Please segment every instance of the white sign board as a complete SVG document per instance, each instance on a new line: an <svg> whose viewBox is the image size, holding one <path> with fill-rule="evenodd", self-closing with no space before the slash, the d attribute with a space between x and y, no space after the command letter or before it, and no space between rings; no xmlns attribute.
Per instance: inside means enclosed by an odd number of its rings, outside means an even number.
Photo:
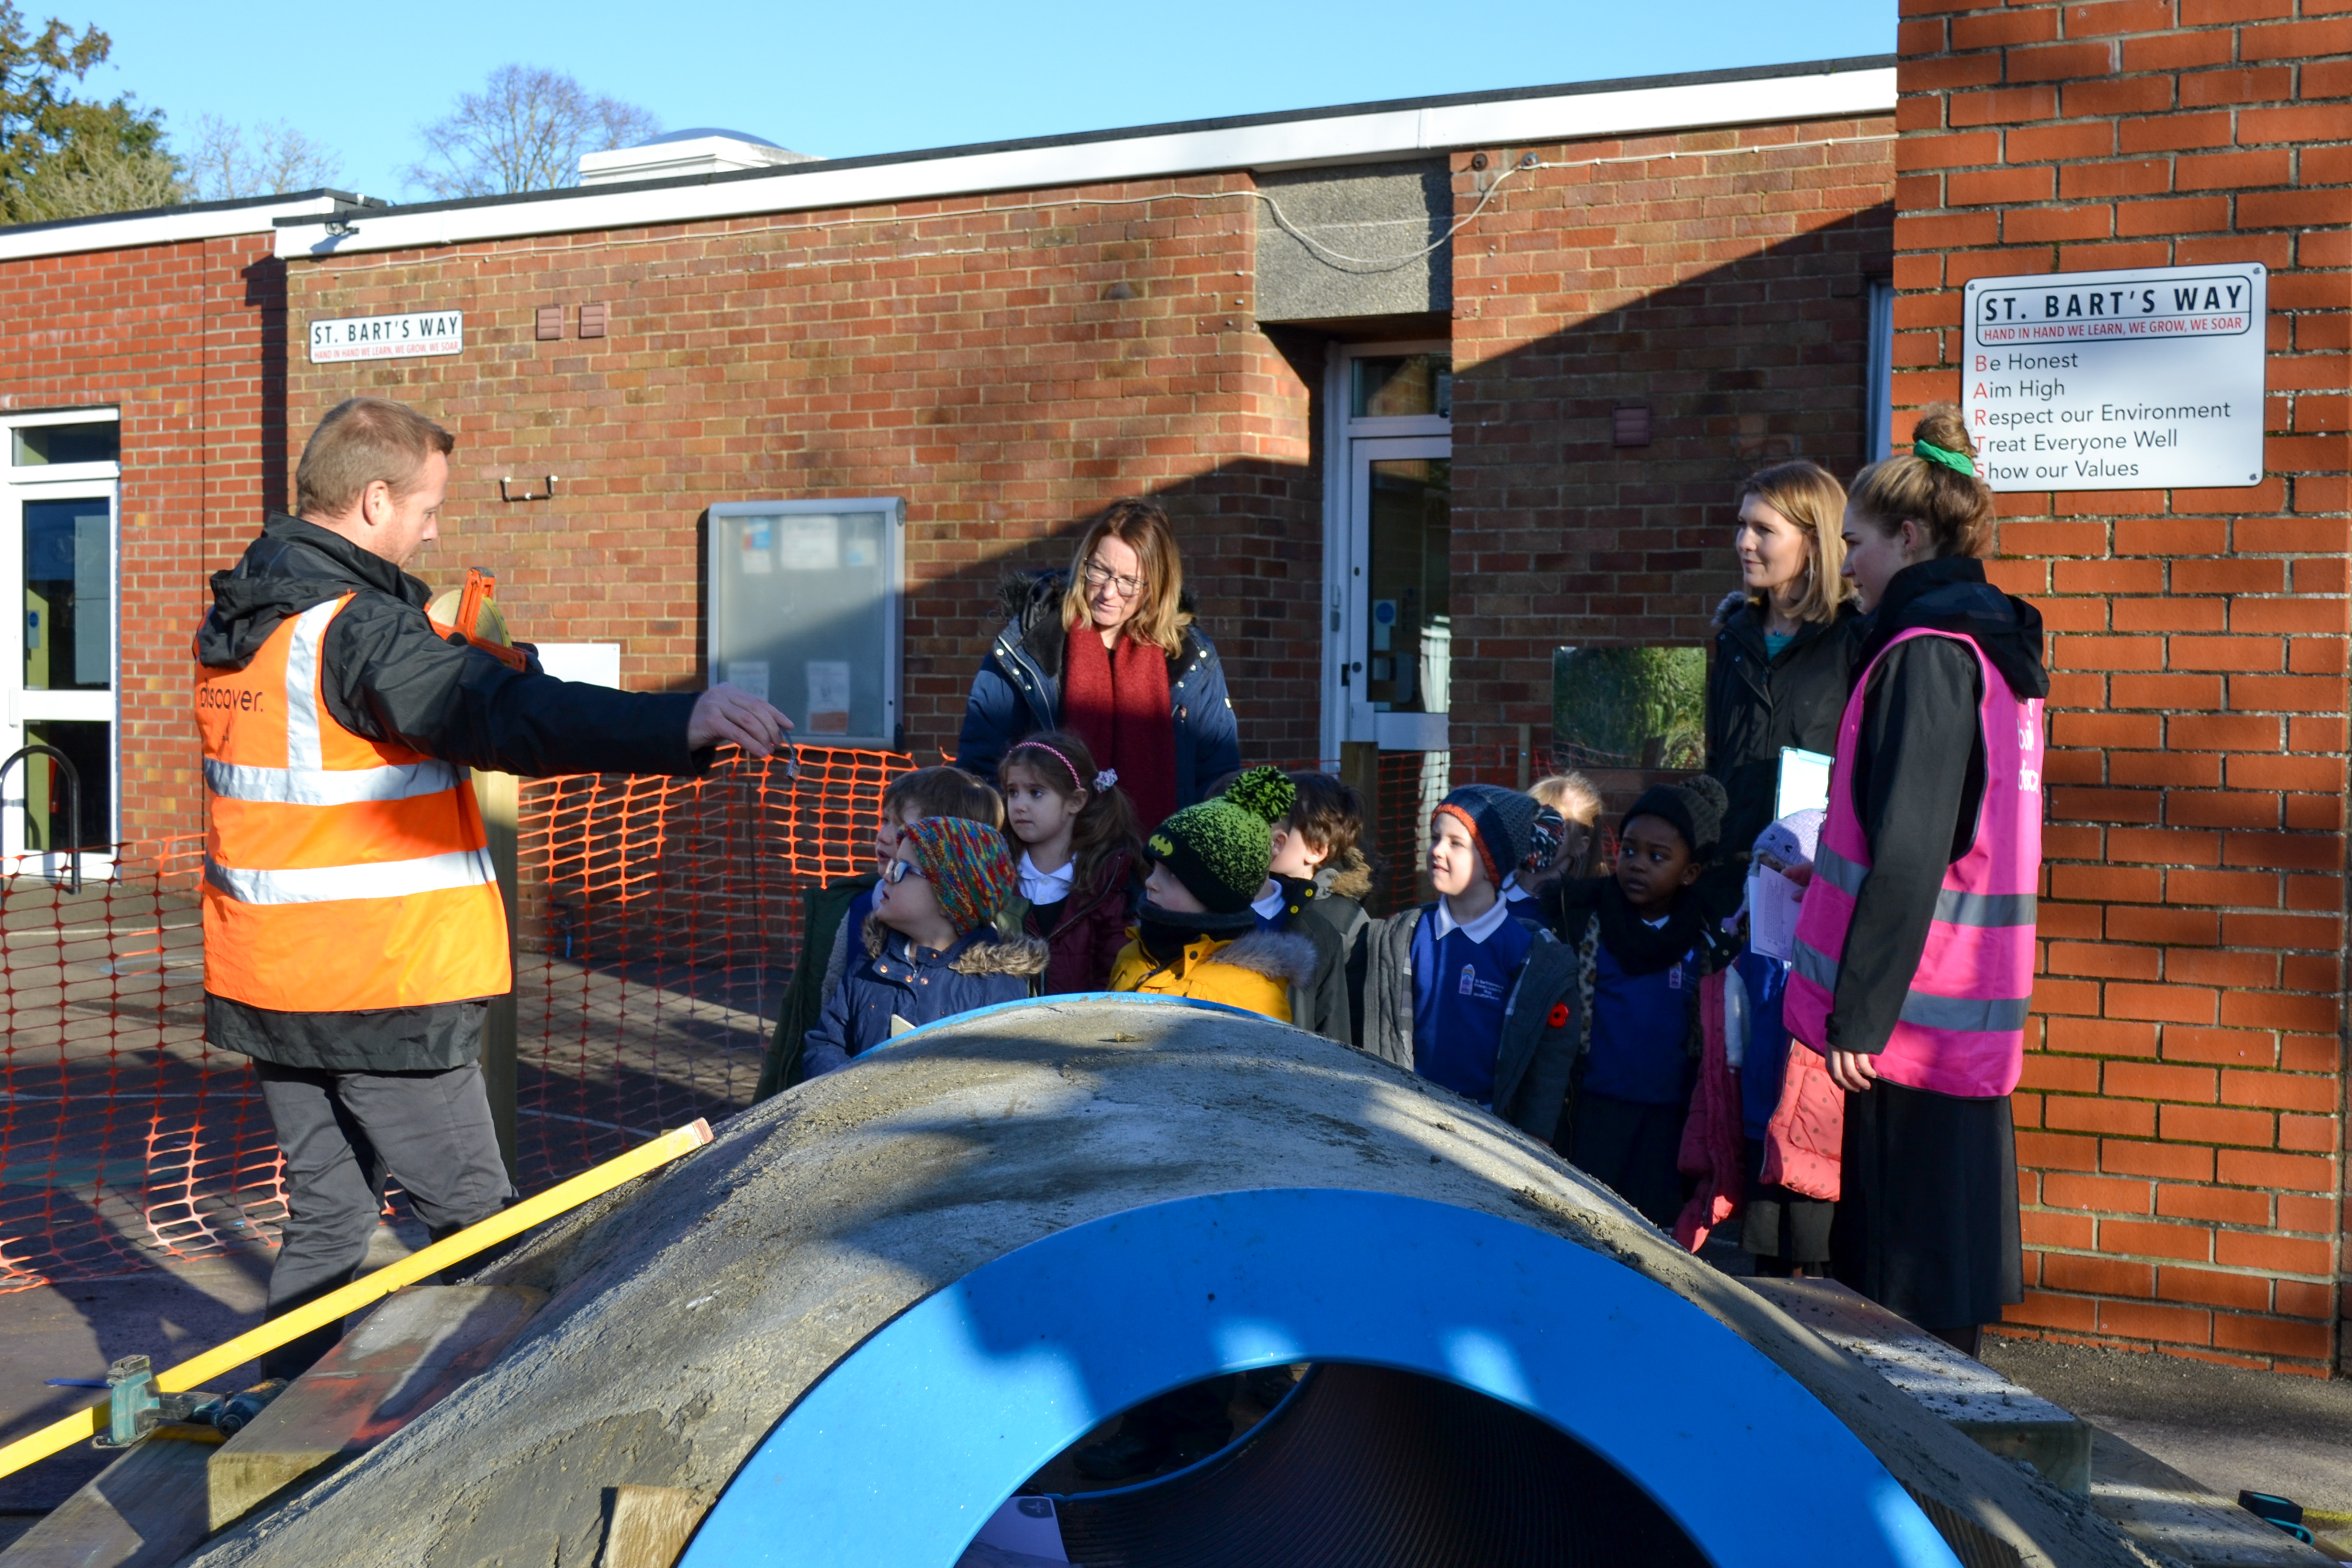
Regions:
<svg viewBox="0 0 2352 1568"><path fill-rule="evenodd" d="M463 350L463 313L459 311L439 312L315 320L310 324L310 361L313 363L457 354Z"/></svg>
<svg viewBox="0 0 2352 1568"><path fill-rule="evenodd" d="M1967 283L1962 413L1995 491L2243 487L2260 483L2263 473L2266 271L2259 263L1980 278Z"/></svg>

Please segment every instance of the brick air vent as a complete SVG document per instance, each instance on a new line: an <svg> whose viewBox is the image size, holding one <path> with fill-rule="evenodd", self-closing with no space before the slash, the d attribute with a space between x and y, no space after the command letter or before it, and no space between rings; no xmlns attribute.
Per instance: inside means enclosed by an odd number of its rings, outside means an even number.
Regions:
<svg viewBox="0 0 2352 1568"><path fill-rule="evenodd" d="M560 340L562 336L563 312L560 306L540 307L536 311L536 338L540 340Z"/></svg>

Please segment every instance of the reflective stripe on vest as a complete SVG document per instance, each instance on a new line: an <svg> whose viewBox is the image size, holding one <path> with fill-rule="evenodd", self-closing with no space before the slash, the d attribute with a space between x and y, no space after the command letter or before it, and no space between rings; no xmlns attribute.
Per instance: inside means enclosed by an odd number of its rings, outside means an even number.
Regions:
<svg viewBox="0 0 2352 1568"><path fill-rule="evenodd" d="M208 820L204 898L207 991L275 1011L325 1012L426 1005L502 994L511 987L503 906L473 792L462 770L392 741L372 741L339 725L321 701L321 660L327 632L352 595L314 606L275 628L242 671L198 669L197 695Z"/></svg>
<svg viewBox="0 0 2352 1568"><path fill-rule="evenodd" d="M1983 689L1977 719L1987 758L1984 793L1969 847L1947 867L1917 967L1875 1066L1889 1082L1959 1096L1982 1097L2009 1093L2021 1072L2022 1037L2031 1007L2041 822L2042 703L2017 699L1971 640L1951 633L1916 628L1896 637L1879 656L1916 636L1942 635L1968 648L1978 662ZM1852 942L1870 936L1851 928L1856 902L1870 872L1868 850L1852 793L1869 670L1855 680L1841 724L1828 810L1797 931L1784 1015L1792 1035L1825 1051L1841 958Z"/></svg>

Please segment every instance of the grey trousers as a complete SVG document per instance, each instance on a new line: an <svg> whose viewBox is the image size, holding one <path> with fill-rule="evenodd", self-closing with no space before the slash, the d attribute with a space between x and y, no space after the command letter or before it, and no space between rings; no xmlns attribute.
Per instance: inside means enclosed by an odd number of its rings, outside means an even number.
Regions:
<svg viewBox="0 0 2352 1568"><path fill-rule="evenodd" d="M288 1213L268 1291L268 1312L274 1318L352 1281L363 1264L377 1225L387 1179L397 1180L436 1240L499 1212L514 1195L499 1152L481 1074L476 1063L445 1071L373 1073L288 1068L257 1059L253 1062L285 1161ZM292 1377L314 1362L341 1337L340 1324L330 1324L265 1356L264 1376Z"/></svg>

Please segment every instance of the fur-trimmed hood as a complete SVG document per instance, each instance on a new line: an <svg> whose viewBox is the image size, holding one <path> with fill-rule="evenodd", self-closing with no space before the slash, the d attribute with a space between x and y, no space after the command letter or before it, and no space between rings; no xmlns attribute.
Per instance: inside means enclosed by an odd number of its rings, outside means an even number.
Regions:
<svg viewBox="0 0 2352 1568"><path fill-rule="evenodd" d="M959 974L970 976L1003 975L1026 977L1044 974L1051 950L1045 940L1026 936L1006 937L986 925L961 937L954 947L948 949L944 967ZM868 916L863 931L863 944L869 958L881 959L892 931L876 916Z"/></svg>
<svg viewBox="0 0 2352 1568"><path fill-rule="evenodd" d="M1311 939L1291 932L1262 930L1243 936L1209 956L1205 963L1238 967L1288 985L1305 986L1314 978L1317 955Z"/></svg>
<svg viewBox="0 0 2352 1568"><path fill-rule="evenodd" d="M1314 880L1318 896L1349 898L1362 902L1371 891L1373 881L1371 868L1360 849L1352 846L1339 856L1318 869Z"/></svg>

